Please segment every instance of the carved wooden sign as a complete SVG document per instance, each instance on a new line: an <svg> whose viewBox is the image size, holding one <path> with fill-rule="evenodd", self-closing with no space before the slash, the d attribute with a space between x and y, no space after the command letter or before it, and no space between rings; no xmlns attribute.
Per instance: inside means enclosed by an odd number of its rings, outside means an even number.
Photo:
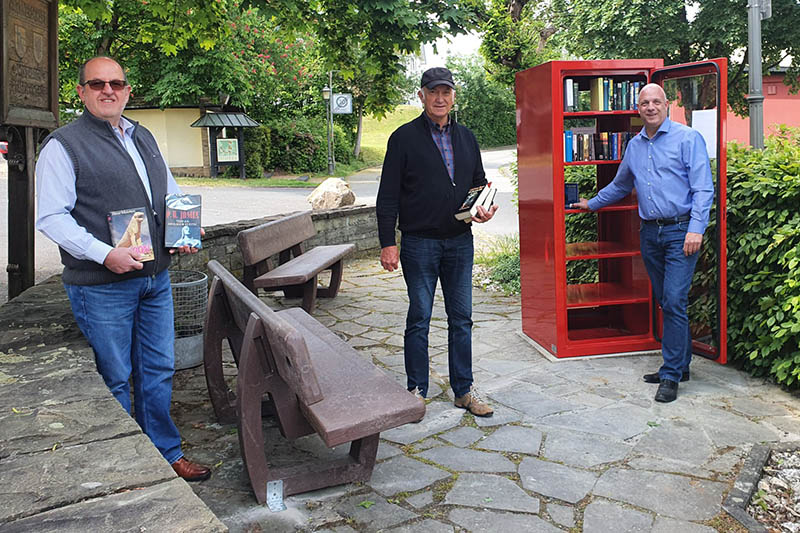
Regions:
<svg viewBox="0 0 800 533"><path fill-rule="evenodd" d="M57 40L58 0L0 0L0 124L49 128L55 128L58 124L58 65Z"/></svg>

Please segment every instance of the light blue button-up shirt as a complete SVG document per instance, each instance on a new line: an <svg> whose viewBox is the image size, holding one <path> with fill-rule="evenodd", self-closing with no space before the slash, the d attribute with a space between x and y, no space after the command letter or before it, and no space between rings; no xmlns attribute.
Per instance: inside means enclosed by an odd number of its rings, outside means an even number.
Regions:
<svg viewBox="0 0 800 533"><path fill-rule="evenodd" d="M102 264L112 247L97 239L75 221L71 214L77 200L75 182L76 178L72 161L61 143L56 139L51 139L41 151L36 166L37 188L37 212L36 229L44 234L77 259L82 260L90 260ZM135 125L123 117L119 120L123 131L118 128L113 128L120 142L132 159L152 205L152 196L146 167L133 141L132 135ZM167 189L169 194L180 193L180 189L174 179L167 164Z"/></svg>
<svg viewBox="0 0 800 533"><path fill-rule="evenodd" d="M628 143L623 160L613 181L588 202L588 206L593 211L620 201L635 187L637 192L639 215L644 220L679 217L690 213L688 232L703 234L708 223L709 212L714 196L714 188L706 145L702 135L695 130L666 118L652 138L648 138L645 128Z"/></svg>

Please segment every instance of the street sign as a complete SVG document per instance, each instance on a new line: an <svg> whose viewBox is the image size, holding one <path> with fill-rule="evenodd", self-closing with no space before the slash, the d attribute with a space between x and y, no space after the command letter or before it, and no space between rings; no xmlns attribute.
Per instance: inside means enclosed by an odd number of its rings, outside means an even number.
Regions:
<svg viewBox="0 0 800 533"><path fill-rule="evenodd" d="M352 94L332 94L332 114L352 114Z"/></svg>

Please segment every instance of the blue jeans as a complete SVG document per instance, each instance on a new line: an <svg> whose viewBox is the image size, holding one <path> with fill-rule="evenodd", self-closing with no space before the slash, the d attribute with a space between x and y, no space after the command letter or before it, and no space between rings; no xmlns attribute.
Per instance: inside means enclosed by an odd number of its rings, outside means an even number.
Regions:
<svg viewBox="0 0 800 533"><path fill-rule="evenodd" d="M129 378L133 375L135 419L167 461L173 463L182 457L180 434L170 415L170 410L174 369L174 332L172 295L168 270L159 274L107 284L85 286L64 284L75 319L94 351L97 368L111 392L130 415L131 409Z"/></svg>
<svg viewBox="0 0 800 533"><path fill-rule="evenodd" d="M423 397L427 396L429 381L428 335L437 280L441 280L448 325L448 357L450 386L457 397L466 394L472 384L471 320L472 300L472 270L474 249L471 231L448 239L431 239L404 234L401 244L400 258L409 300L409 306L404 337L404 354L408 390L418 387Z"/></svg>
<svg viewBox="0 0 800 533"><path fill-rule="evenodd" d="M679 382L683 372L688 372L691 359L691 338L687 311L688 307L688 295L699 252L688 257L684 255L683 248L689 221L668 225L642 224L640 231L640 242L642 257L653 287L655 298L662 308L663 318L662 350L663 364L659 371L660 378Z"/></svg>

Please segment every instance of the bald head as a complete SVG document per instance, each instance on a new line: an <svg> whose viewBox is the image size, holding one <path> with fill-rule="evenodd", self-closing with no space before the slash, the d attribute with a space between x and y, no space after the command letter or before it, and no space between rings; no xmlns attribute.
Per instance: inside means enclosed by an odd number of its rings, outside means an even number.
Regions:
<svg viewBox="0 0 800 533"><path fill-rule="evenodd" d="M643 121L647 135L651 138L655 135L661 125L667 117L668 102L663 88L656 84L652 83L644 86L639 93L638 104L638 108L639 114Z"/></svg>

